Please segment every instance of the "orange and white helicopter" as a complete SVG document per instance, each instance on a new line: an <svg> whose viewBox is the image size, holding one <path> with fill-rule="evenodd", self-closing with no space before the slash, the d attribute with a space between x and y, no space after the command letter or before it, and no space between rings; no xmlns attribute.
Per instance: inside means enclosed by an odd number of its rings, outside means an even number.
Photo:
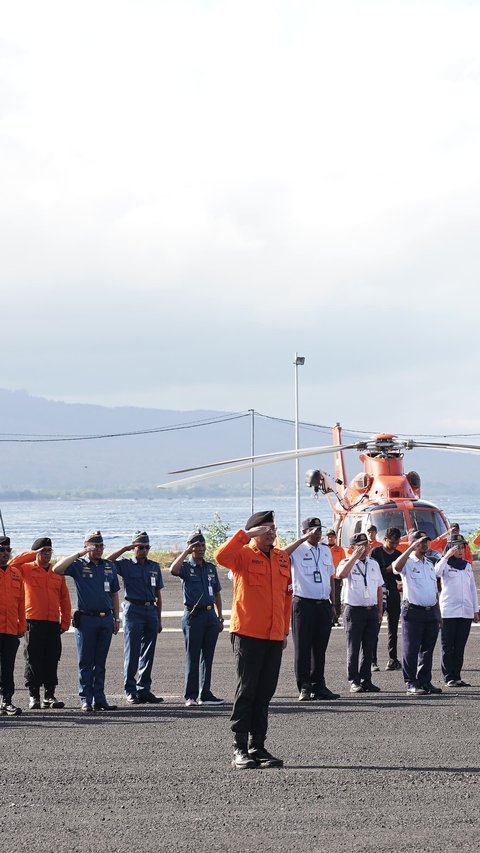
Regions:
<svg viewBox="0 0 480 853"><path fill-rule="evenodd" d="M167 488L274 463L326 454L334 454L335 473L333 477L320 469L312 469L306 473L306 484L326 496L334 515L334 523L339 543L348 547L351 535L367 531L371 524L377 526L377 538L381 540L389 527L399 528L404 542L409 529L422 529L432 538L431 551L443 550L449 525L444 512L434 504L421 499L421 482L419 474L413 470L405 474L403 467L404 451L416 448L480 453L480 446L443 442L424 442L411 439L401 440L391 433L378 434L366 440L342 445L342 427L337 423L333 428L333 445L326 447L314 447L228 460L170 472L177 474L209 468L216 469L163 484L158 488ZM343 454L347 450L359 450L364 469L348 483Z"/></svg>

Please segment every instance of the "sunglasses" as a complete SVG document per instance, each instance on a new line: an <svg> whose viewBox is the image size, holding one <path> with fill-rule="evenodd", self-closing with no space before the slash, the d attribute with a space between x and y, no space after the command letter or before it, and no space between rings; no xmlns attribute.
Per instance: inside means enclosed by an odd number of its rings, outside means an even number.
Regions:
<svg viewBox="0 0 480 853"><path fill-rule="evenodd" d="M9 547L0 546L0 552L9 553L11 553L12 549Z"/></svg>
<svg viewBox="0 0 480 853"><path fill-rule="evenodd" d="M136 548L139 550L149 550L150 546L148 545L136 545Z"/></svg>

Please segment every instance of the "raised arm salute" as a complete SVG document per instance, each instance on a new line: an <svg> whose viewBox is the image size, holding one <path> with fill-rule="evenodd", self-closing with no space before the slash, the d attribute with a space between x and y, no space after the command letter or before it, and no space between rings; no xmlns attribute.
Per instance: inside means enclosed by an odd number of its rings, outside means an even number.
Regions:
<svg viewBox="0 0 480 853"><path fill-rule="evenodd" d="M240 530L215 552L215 560L234 573L234 592L230 629L237 674L237 684L231 719L234 742L233 767L237 769L252 769L256 767L282 767L283 762L269 753L264 746L267 732L269 703L276 689L283 651L289 630L292 586L289 555L275 547L276 531L273 511L255 513L249 518L244 530Z"/></svg>
<svg viewBox="0 0 480 853"><path fill-rule="evenodd" d="M71 576L74 580L77 593L77 610L74 614L73 621L75 628L79 673L79 694L82 710L87 713L94 711L107 711L116 710L116 706L107 703L104 689L106 660L112 637L112 633L117 635L119 628L119 586L117 572L114 563L103 558L104 545L101 531L94 531L86 537L83 549L59 561L54 568L55 573Z"/></svg>
<svg viewBox="0 0 480 853"><path fill-rule="evenodd" d="M402 636L403 652L402 667L407 695L414 697L429 694L442 693L441 689L432 685L432 660L439 629L440 617L438 605L437 585L434 565L426 558L430 539L424 531L411 531L408 536L409 546L406 550L392 565L392 570L402 575L403 593L402 618Z"/></svg>
<svg viewBox="0 0 480 853"><path fill-rule="evenodd" d="M130 543L109 554L107 559L113 561L118 574L122 577L125 593L124 620L124 686L127 702L134 705L145 703L157 704L163 702L163 698L152 693L152 670L158 634L162 631L162 600L161 591L164 585L160 565L156 561L149 559L150 541L146 531L136 531ZM133 557L123 559L123 554L133 550Z"/></svg>
<svg viewBox="0 0 480 853"><path fill-rule="evenodd" d="M325 659L333 621L336 617L335 607L334 568L330 548L321 542L322 528L320 518L311 517L304 520L302 524L303 535L284 550L291 556L293 591L292 614L292 630L294 646L295 675L299 692L299 701L308 701L312 699L333 700L339 698L339 694L334 693L327 688L325 680Z"/></svg>

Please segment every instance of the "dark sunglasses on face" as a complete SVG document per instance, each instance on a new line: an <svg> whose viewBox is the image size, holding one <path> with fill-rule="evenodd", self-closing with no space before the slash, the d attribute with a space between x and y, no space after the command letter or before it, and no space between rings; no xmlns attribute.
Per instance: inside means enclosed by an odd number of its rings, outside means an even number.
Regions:
<svg viewBox="0 0 480 853"><path fill-rule="evenodd" d="M149 550L149 547L151 546L145 545L138 545L135 547L139 550Z"/></svg>
<svg viewBox="0 0 480 853"><path fill-rule="evenodd" d="M9 553L11 553L12 549L9 547L0 546L0 552Z"/></svg>

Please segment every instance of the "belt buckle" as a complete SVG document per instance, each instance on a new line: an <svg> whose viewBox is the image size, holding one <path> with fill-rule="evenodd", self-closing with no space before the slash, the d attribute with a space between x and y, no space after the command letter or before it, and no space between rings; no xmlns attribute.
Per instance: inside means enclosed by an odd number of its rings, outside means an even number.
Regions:
<svg viewBox="0 0 480 853"><path fill-rule="evenodd" d="M208 611L213 609L213 605L208 605L206 608L207 612Z"/></svg>
<svg viewBox="0 0 480 853"><path fill-rule="evenodd" d="M106 614L106 612L99 612L99 614L97 614L101 617L104 617Z"/></svg>

